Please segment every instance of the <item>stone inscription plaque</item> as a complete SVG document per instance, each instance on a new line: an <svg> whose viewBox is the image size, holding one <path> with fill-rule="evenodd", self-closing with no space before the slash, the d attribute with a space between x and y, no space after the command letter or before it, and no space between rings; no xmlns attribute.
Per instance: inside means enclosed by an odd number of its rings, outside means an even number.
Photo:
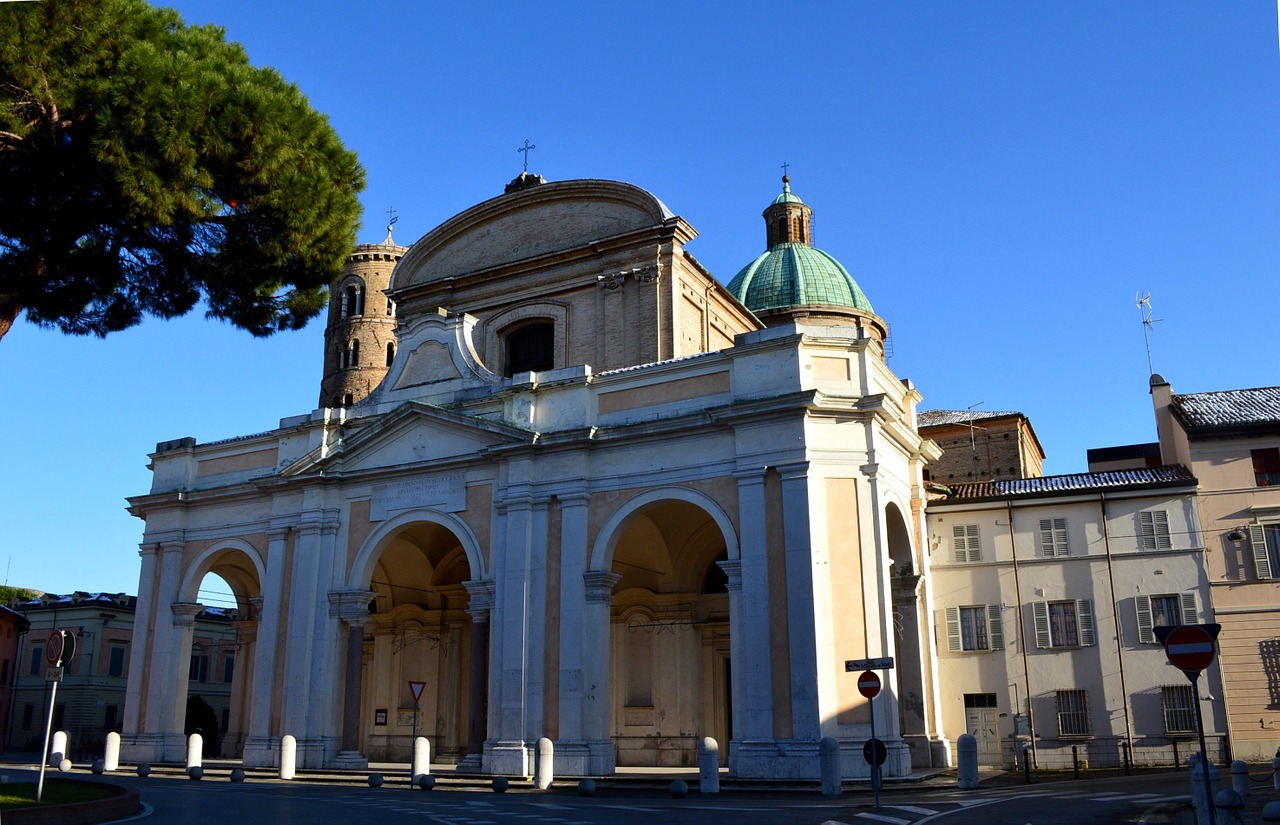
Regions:
<svg viewBox="0 0 1280 825"><path fill-rule="evenodd" d="M466 492L465 475L461 472L441 474L420 478L375 485L372 492L370 515L371 521L382 521L393 511L428 507L445 512L459 512L466 509Z"/></svg>

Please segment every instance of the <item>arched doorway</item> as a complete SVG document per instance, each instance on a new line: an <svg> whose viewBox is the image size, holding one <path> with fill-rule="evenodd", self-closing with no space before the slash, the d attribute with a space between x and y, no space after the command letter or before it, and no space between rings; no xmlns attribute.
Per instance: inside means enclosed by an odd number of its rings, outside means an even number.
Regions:
<svg viewBox="0 0 1280 825"><path fill-rule="evenodd" d="M900 508L891 502L886 505L884 514L888 548L891 564L891 587L895 644L897 659L893 675L897 680L898 711L901 735L911 750L913 765L929 766L930 762L927 731L926 699L921 651L921 628L924 624L920 597L921 577L913 549L907 522Z"/></svg>
<svg viewBox="0 0 1280 825"><path fill-rule="evenodd" d="M614 591L611 615L611 637L614 654L612 731L618 766L695 766L700 738L712 735L720 745L721 762L726 764L732 732L732 709L729 602L726 575L717 563L728 558L726 537L717 521L703 508L687 500L657 499L636 508L618 526L610 570L620 577Z"/></svg>
<svg viewBox="0 0 1280 825"><path fill-rule="evenodd" d="M467 721L477 698L468 693L474 675L468 672L474 642L467 586L474 574L462 538L441 520L416 520L398 525L377 541L363 587L373 594L363 635L360 740L363 754L373 761L407 761L411 758L413 735L428 737L434 762L455 763L475 747ZM410 684L419 682L425 685L416 701Z"/></svg>

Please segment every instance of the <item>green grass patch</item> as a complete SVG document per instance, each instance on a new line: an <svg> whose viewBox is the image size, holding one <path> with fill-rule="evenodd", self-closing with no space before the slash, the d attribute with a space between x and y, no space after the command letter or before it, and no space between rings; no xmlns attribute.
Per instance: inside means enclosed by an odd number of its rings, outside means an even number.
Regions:
<svg viewBox="0 0 1280 825"><path fill-rule="evenodd" d="M82 782L69 782L46 779L41 805L85 802L108 798L114 795L112 791L92 783ZM35 806L35 801L37 783L32 782L0 784L0 810Z"/></svg>

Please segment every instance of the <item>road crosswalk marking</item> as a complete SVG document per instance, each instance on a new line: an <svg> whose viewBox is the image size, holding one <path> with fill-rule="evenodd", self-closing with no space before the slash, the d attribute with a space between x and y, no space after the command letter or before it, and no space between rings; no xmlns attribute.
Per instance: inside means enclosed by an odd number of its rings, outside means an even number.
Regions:
<svg viewBox="0 0 1280 825"><path fill-rule="evenodd" d="M909 825L913 820L865 812L862 812L855 815L856 818L888 823L891 825Z"/></svg>
<svg viewBox="0 0 1280 825"><path fill-rule="evenodd" d="M936 809L927 808L918 806L897 804L899 805L887 805L883 807L914 813L925 815L934 814L938 812Z"/></svg>

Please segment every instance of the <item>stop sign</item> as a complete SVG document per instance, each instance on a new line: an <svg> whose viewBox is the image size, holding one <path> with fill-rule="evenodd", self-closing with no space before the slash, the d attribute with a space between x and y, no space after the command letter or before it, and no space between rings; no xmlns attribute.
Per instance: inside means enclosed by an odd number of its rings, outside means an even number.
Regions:
<svg viewBox="0 0 1280 825"><path fill-rule="evenodd" d="M869 670L863 672L858 678L858 690L866 698L874 698L880 692L881 686L881 681L878 675L874 672Z"/></svg>
<svg viewBox="0 0 1280 825"><path fill-rule="evenodd" d="M1176 667L1186 672L1200 672L1212 663L1215 653L1214 639L1204 628L1197 625L1183 625L1173 629L1165 639L1165 648L1168 659Z"/></svg>

